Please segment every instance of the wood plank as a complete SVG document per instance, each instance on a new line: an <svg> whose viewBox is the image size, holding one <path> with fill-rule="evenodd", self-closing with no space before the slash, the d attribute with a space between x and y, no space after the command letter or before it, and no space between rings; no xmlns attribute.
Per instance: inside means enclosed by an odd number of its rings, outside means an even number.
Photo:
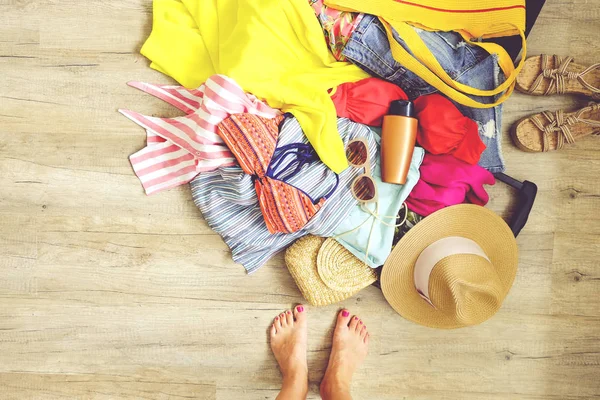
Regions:
<svg viewBox="0 0 600 400"><path fill-rule="evenodd" d="M99 3L73 0L0 0L0 281L0 398L5 399L267 399L276 397L282 379L267 341L267 328L277 313L303 300L279 254L250 277L231 258L228 248L203 220L186 187L146 197L126 157L145 146L145 131L116 112L121 107L156 116L180 115L174 108L125 84L131 80L173 84L171 79L151 69L138 51L151 29L151 2L146 0L107 0ZM369 357L354 378L354 399L578 400L600 398L600 308L598 259L600 255L600 139L587 137L559 152L531 154L518 151L507 133L516 119L545 110L578 109L589 100L570 96L534 97L516 93L504 104L502 145L509 175L538 184L538 197L528 223L517 240L520 248L519 269L513 288L498 315L480 326L453 331L431 330L401 319L387 304L380 290L371 286L343 303L309 310L309 399L319 399L318 388L327 364L336 312L343 306L360 315L368 325L372 339ZM529 54L571 55L584 64L599 62L600 0L548 0L528 41ZM515 211L514 191L500 183L489 189L491 200L488 207L508 219Z"/></svg>

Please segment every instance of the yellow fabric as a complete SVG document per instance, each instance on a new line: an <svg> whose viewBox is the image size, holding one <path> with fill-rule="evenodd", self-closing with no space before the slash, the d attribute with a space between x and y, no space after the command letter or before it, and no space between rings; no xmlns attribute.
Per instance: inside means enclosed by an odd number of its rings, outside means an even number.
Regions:
<svg viewBox="0 0 600 400"><path fill-rule="evenodd" d="M507 99L514 89L516 78L524 63L526 51L526 45L524 33L525 25L525 0L514 0L510 3L504 0L430 0L415 2L392 0L325 0L326 5L344 10L365 12L379 16L386 29L393 57L401 64L449 97L460 103L471 107L482 108L494 107ZM505 75L505 82L493 90L482 90L462 84L454 80L445 72L431 52L410 25L429 30L457 31L467 40L491 53L496 53L499 58L499 63ZM515 35L521 35L523 46L522 60L516 68L507 52L501 46L491 43L482 43L471 40L475 38L488 38ZM487 104L475 100L467 95L492 96L503 93L497 101ZM415 56L413 56L394 40L391 27L400 35Z"/></svg>
<svg viewBox="0 0 600 400"><path fill-rule="evenodd" d="M347 167L344 147L337 130L336 112L327 90L345 82L354 82L369 76L353 64L336 61L328 50L320 25L307 1L302 0L154 0L153 30L140 52L152 61L151 67L169 75L188 88L198 87L210 76L217 73L231 77L245 90L268 102L270 106L291 113L297 118L307 137L324 163L338 174Z"/></svg>

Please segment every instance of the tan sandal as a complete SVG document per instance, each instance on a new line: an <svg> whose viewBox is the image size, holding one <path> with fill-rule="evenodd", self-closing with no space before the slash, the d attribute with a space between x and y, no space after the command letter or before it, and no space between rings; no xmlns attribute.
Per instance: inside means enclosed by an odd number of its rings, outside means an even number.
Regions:
<svg viewBox="0 0 600 400"><path fill-rule="evenodd" d="M526 60L522 70L516 80L516 89L527 94L536 95L569 94L578 94L588 96L596 99L600 99L600 62L587 67L574 63L572 57L560 57L555 55L551 57L544 55L531 57Z"/></svg>
<svg viewBox="0 0 600 400"><path fill-rule="evenodd" d="M600 135L600 103L590 103L590 105L575 112L569 113L565 113L562 109L553 113L547 111L524 118L515 123L511 131L512 138L516 146L523 151L532 152L543 152L561 149L565 143L573 143L576 139L593 134Z"/></svg>

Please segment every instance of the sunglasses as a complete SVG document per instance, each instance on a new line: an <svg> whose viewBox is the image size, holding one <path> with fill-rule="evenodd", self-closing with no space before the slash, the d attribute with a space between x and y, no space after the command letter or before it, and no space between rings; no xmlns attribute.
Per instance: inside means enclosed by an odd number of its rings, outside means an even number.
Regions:
<svg viewBox="0 0 600 400"><path fill-rule="evenodd" d="M359 138L350 141L346 147L346 156L349 164L354 167L361 168L365 168L365 172L354 179L351 185L351 192L354 198L363 204L377 202L378 198L377 187L372 175L369 157L368 144L365 139Z"/></svg>

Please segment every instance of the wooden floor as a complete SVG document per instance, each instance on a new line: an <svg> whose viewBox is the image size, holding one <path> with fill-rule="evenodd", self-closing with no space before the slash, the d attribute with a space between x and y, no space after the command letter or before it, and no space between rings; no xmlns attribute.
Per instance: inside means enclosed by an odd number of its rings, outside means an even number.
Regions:
<svg viewBox="0 0 600 400"><path fill-rule="evenodd" d="M0 399L274 399L281 377L268 347L266 329L274 314L302 300L279 254L252 277L232 261L227 246L209 228L193 204L187 186L146 198L126 158L144 145L144 131L115 112L118 106L156 115L176 115L171 107L125 85L128 80L167 83L170 79L148 68L148 62L137 52L151 30L151 3L143 0L0 0ZM430 330L404 320L389 307L378 289L371 287L339 305L310 310L310 398L315 400L329 352L334 314L342 305L363 316L373 336L367 364L355 375L355 399L541 399L572 400L600 398L600 137L589 137L558 153L528 154L516 150L506 133L511 123L522 116L545 109L576 108L587 101L570 97L534 98L516 94L505 104L503 149L510 175L537 183L540 193L528 224L519 237L520 267L513 289L500 312L493 319L477 327L453 331ZM581 63L600 62L600 0L549 0L529 40L530 54L572 55ZM499 184L491 190L491 208L505 215L514 203L511 190Z"/></svg>

